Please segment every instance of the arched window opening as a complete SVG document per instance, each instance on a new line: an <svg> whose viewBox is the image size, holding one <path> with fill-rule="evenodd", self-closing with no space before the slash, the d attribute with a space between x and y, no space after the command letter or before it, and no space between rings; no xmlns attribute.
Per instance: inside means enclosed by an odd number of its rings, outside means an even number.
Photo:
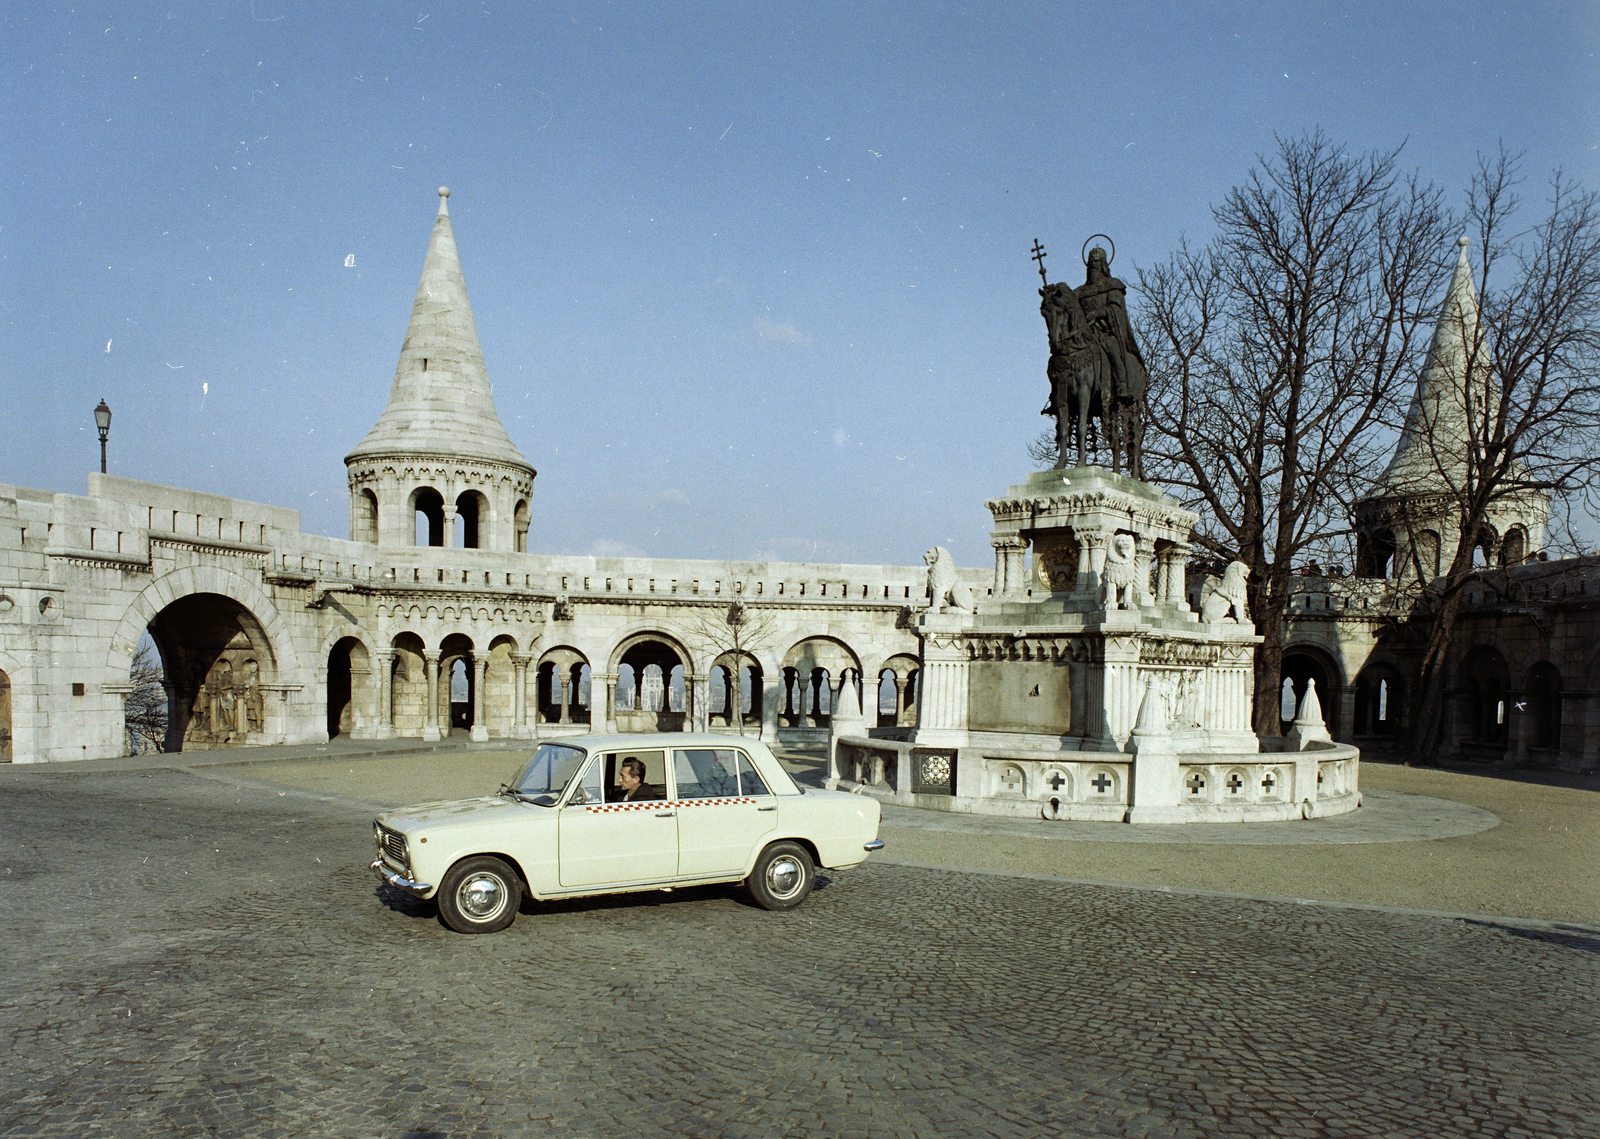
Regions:
<svg viewBox="0 0 1600 1139"><path fill-rule="evenodd" d="M1515 527L1508 531L1501 545L1499 560L1502 567L1509 567L1522 564L1526 559L1526 532L1520 527Z"/></svg>
<svg viewBox="0 0 1600 1139"><path fill-rule="evenodd" d="M1359 532L1357 538L1356 577L1382 579L1389 575L1390 567L1396 548L1396 539L1392 530L1386 528Z"/></svg>
<svg viewBox="0 0 1600 1139"><path fill-rule="evenodd" d="M619 666L615 692L616 708L618 712L634 711L638 687L634 669L630 664L624 663Z"/></svg>
<svg viewBox="0 0 1600 1139"><path fill-rule="evenodd" d="M665 682L666 693L665 706L662 710L677 713L685 713L686 706L685 679L683 666L679 665L674 667Z"/></svg>
<svg viewBox="0 0 1600 1139"><path fill-rule="evenodd" d="M327 733L330 740L340 736L349 736L363 725L364 716L358 705L369 689L368 653L365 646L358 639L346 637L336 643L330 651L327 675Z"/></svg>
<svg viewBox="0 0 1600 1139"><path fill-rule="evenodd" d="M421 488L412 495L412 507L415 519L415 544L419 546L443 546L445 541L443 500L439 492L431 488Z"/></svg>
<svg viewBox="0 0 1600 1139"><path fill-rule="evenodd" d="M460 494L456 501L456 534L460 548L480 548L484 527L488 520L487 500L479 491L468 490Z"/></svg>
<svg viewBox="0 0 1600 1139"><path fill-rule="evenodd" d="M529 505L526 499L518 500L514 514L515 551L519 553L527 553L528 545L528 533L530 525L530 518Z"/></svg>
<svg viewBox="0 0 1600 1139"><path fill-rule="evenodd" d="M379 510L376 495L369 489L362 488L353 498L352 540L369 544L377 544L379 539Z"/></svg>
<svg viewBox="0 0 1600 1139"><path fill-rule="evenodd" d="M151 622L147 631L159 654L167 715L160 746L167 752L237 747L262 742L268 705L262 687L275 679L272 651L261 624L250 611L229 597L207 593L184 596L166 607Z"/></svg>
<svg viewBox="0 0 1600 1139"><path fill-rule="evenodd" d="M1438 533L1430 530L1426 530L1416 534L1414 554L1421 577L1424 581L1432 581L1440 572L1441 539Z"/></svg>

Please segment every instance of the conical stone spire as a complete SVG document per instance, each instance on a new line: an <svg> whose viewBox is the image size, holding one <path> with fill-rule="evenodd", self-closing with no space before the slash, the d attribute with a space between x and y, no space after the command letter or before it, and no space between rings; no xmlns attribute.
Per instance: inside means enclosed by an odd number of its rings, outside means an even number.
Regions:
<svg viewBox="0 0 1600 1139"><path fill-rule="evenodd" d="M1465 442L1471 427L1467 401L1469 381L1475 392L1475 401L1484 399L1490 392L1490 374L1482 354L1468 376L1467 359L1477 335L1479 311L1468 254L1469 238L1458 239L1459 255L1394 456L1379 480L1379 494L1405 496L1446 490L1460 482L1465 459Z"/></svg>
<svg viewBox="0 0 1600 1139"><path fill-rule="evenodd" d="M448 188L441 187L439 208L387 407L373 428L345 460L347 464L379 458L434 457L475 460L517 468L533 475L531 466L510 439L496 412L448 213Z"/></svg>

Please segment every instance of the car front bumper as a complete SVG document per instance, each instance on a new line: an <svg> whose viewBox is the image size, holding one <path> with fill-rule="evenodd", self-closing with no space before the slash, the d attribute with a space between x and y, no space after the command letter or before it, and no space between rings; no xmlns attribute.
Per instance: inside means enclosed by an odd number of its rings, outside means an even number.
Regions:
<svg viewBox="0 0 1600 1139"><path fill-rule="evenodd" d="M370 868L379 879L390 885L420 898L425 897L434 890L433 885L412 881L388 867L380 857L374 860Z"/></svg>

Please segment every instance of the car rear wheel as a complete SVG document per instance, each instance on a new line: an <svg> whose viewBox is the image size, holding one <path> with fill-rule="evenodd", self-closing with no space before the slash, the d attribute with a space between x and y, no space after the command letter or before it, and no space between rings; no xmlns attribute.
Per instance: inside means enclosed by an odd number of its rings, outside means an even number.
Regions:
<svg viewBox="0 0 1600 1139"><path fill-rule="evenodd" d="M768 910L778 911L791 909L801 904L813 888L815 873L813 861L805 848L795 842L781 841L769 845L759 857L747 881L749 892L757 903Z"/></svg>
<svg viewBox="0 0 1600 1139"><path fill-rule="evenodd" d="M489 856L478 856L459 861L446 873L437 894L440 915L448 926L458 932L471 934L496 932L509 926L515 918L521 901L521 888L517 876L503 860Z"/></svg>

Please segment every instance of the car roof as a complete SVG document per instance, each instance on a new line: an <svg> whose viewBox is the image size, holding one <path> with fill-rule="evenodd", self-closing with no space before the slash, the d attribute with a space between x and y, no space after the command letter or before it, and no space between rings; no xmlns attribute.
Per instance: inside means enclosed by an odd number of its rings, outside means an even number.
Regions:
<svg viewBox="0 0 1600 1139"><path fill-rule="evenodd" d="M610 750L658 748L711 747L725 748L755 744L766 746L755 736L740 736L736 734L667 732L663 733L624 733L601 735L562 736L543 739L537 742L581 747L587 750Z"/></svg>
<svg viewBox="0 0 1600 1139"><path fill-rule="evenodd" d="M754 753L761 762L769 783L782 793L806 793L758 737L710 733L636 733L558 737L541 740L540 744L553 744L579 747L588 752L684 748L724 748L741 747ZM787 791L776 781L780 777Z"/></svg>

